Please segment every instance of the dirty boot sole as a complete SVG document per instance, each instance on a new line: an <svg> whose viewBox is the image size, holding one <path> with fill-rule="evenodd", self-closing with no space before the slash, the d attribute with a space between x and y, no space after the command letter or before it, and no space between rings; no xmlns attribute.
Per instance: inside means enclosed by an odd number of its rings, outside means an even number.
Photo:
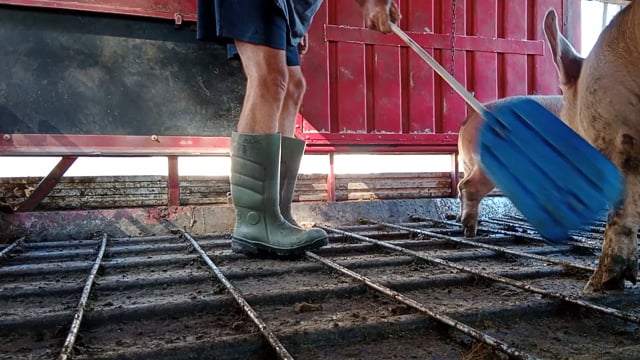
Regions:
<svg viewBox="0 0 640 360"><path fill-rule="evenodd" d="M265 256L269 255L284 256L298 256L303 254L307 250L317 249L328 244L328 239L325 237L320 238L304 246L296 248L284 249L268 246L262 243L256 242L251 242L240 238L232 237L232 252L255 256Z"/></svg>

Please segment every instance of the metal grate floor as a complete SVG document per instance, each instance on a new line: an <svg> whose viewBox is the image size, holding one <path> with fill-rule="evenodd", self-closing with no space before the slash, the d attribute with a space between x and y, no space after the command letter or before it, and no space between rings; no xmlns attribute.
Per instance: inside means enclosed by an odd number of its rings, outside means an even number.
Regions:
<svg viewBox="0 0 640 360"><path fill-rule="evenodd" d="M411 223L391 224L365 220L356 225L338 228L324 227L330 234L330 245L298 259L253 259L230 252L229 234L194 236L179 230L165 236L126 238L111 238L103 233L95 239L29 243L19 241L0 248L0 359L401 359L409 358L430 359L568 359L634 359L640 348L640 289L630 286L623 292L586 296L580 293L598 259L603 224L597 224L573 235L576 241L564 246L545 245L522 219L510 216L481 221L480 238L464 239L458 223L415 217Z"/></svg>

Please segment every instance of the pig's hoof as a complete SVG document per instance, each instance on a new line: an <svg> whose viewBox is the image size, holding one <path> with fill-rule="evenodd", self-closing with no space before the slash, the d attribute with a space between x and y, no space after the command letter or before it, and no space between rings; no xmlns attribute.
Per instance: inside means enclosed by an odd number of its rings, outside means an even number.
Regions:
<svg viewBox="0 0 640 360"><path fill-rule="evenodd" d="M624 289L624 279L618 278L612 278L607 281L603 281L601 277L599 279L592 276L583 290L584 293L588 294L606 291L619 290Z"/></svg>
<svg viewBox="0 0 640 360"><path fill-rule="evenodd" d="M463 232L465 237L475 237L477 233L477 228L475 224L473 225L463 225Z"/></svg>
<svg viewBox="0 0 640 360"><path fill-rule="evenodd" d="M583 292L587 293L591 293L614 290L622 290L625 286L624 282L627 280L635 284L637 280L637 259L624 259L620 256L609 258L610 261L605 264L601 264L596 271L591 277L584 289Z"/></svg>

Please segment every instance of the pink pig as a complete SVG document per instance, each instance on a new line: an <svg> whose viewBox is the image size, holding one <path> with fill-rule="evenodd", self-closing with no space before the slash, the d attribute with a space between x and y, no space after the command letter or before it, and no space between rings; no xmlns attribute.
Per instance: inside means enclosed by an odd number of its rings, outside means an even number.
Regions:
<svg viewBox="0 0 640 360"><path fill-rule="evenodd" d="M637 253L637 233L640 222L640 1L633 1L620 11L601 34L590 54L583 59L559 31L556 12L552 10L547 12L544 22L544 30L559 76L565 104L561 113L561 118L614 163L624 173L626 192L623 203L610 211L605 231L601 257L597 268L585 288L586 293L611 289L623 289L625 279L635 284L638 270Z"/></svg>

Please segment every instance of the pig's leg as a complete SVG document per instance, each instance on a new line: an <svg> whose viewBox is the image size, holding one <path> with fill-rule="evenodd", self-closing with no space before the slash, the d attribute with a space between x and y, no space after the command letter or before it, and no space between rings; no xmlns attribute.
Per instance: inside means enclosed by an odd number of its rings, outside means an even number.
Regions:
<svg viewBox="0 0 640 360"><path fill-rule="evenodd" d="M624 280L628 280L635 284L638 270L637 251L638 244L637 239L638 226L640 222L640 160L634 147L635 141L631 141L629 136L622 136L622 146L617 147L617 151L612 154L612 161L621 169L625 176L626 195L622 206L611 211L606 226L602 251L598 266L585 288L585 292L593 292L605 290L624 289Z"/></svg>
<svg viewBox="0 0 640 360"><path fill-rule="evenodd" d="M459 189L461 202L461 221L465 237L475 237L477 232L478 220L478 210L481 200L494 188L494 184L489 180L483 171L477 167L462 180L459 185Z"/></svg>

